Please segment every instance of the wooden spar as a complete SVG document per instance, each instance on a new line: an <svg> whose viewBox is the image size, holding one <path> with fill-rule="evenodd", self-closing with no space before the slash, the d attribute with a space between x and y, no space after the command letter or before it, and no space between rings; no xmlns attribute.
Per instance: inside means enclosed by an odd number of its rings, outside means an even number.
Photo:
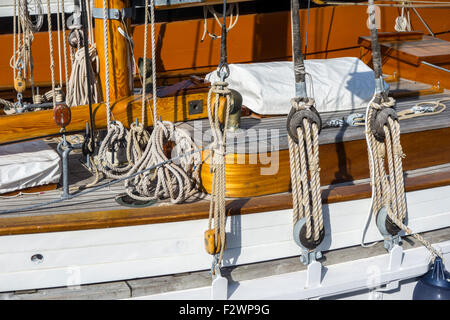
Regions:
<svg viewBox="0 0 450 320"><path fill-rule="evenodd" d="M116 101L120 99L131 95L132 85L131 55L129 45L125 37L120 34L118 30L119 27L128 31L130 24L130 19L124 19L126 26L119 20L107 19L108 31L108 39L109 45L108 49L109 61L109 81L110 101ZM105 54L104 31L103 26L104 20L95 18L95 41L99 59L100 83L104 102L106 95L106 89ZM107 0L108 8L121 10L130 6L129 0ZM103 0L95 0L94 5L97 8L103 9Z"/></svg>

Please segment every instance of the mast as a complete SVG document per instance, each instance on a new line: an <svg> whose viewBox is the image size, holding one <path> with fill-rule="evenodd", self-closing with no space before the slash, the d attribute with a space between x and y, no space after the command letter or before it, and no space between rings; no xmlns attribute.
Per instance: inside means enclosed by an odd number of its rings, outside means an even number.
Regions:
<svg viewBox="0 0 450 320"><path fill-rule="evenodd" d="M108 32L109 80L109 88L111 103L120 99L131 95L133 84L132 73L130 60L131 56L129 45L126 38L120 34L119 29L129 28L131 15L130 0L107 0L109 12L108 27ZM106 76L105 67L105 48L103 26L103 0L95 0L94 3L93 15L95 19L95 26L94 31L96 44L99 60L99 68L100 82L103 98L105 101L106 93L105 80Z"/></svg>

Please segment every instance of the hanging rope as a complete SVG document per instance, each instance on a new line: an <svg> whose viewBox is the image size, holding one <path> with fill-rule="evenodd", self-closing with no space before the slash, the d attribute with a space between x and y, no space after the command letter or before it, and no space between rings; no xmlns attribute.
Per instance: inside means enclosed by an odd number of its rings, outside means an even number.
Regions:
<svg viewBox="0 0 450 320"><path fill-rule="evenodd" d="M297 223L300 219L305 218L306 232L306 240L312 243L315 248L322 240L324 232L322 209L322 202L320 188L319 144L319 133L320 129L319 125L314 118L306 117L307 113L313 117L314 111L311 110L314 104L314 99L310 98L302 99L291 99L292 108L289 116L295 118L290 121L290 126L288 139L290 159L293 206L293 224ZM293 134L293 127L296 127L295 137ZM302 119L300 124L297 119Z"/></svg>
<svg viewBox="0 0 450 320"><path fill-rule="evenodd" d="M47 12L48 32L49 38L50 58L50 69L51 71L52 93L53 106L55 109L56 105L56 96L55 85L54 64L53 51L52 34L51 15L50 0L47 0Z"/></svg>
<svg viewBox="0 0 450 320"><path fill-rule="evenodd" d="M366 118L366 138L368 146L369 160L371 176L372 192L372 206L371 211L376 216L382 208L386 208L389 218L401 229L418 240L431 252L433 262L436 256L443 256L433 248L429 242L424 239L421 235L413 233L403 222L406 217L406 199L404 191L404 184L402 164L402 160L405 156L402 150L400 142L400 126L394 110L395 102L393 98L389 97L389 100L378 103L372 101L368 106ZM377 114L384 110L391 110L392 116L387 117L386 123L381 127L384 133L384 140L381 135L378 140L375 136L377 129L375 129L376 122L375 118ZM387 158L389 174L385 171L385 159ZM380 123L376 126L380 127Z"/></svg>
<svg viewBox="0 0 450 320"><path fill-rule="evenodd" d="M402 160L405 156L400 143L400 127L395 109L395 101L392 97L388 97L383 87L381 68L381 60L373 1L369 0L369 15L375 78L377 86L376 93L366 109L365 131L369 157L369 163L372 191L371 205L370 209L373 215L378 215L383 208L387 213L387 224L391 223L392 227L387 231L394 237L401 229L421 242L430 252L433 262L436 256L443 258L441 254L434 249L428 241L418 234L414 234L403 222L406 217L406 202L402 164ZM385 161L387 157L388 174L386 171ZM396 230L395 225L400 229Z"/></svg>
<svg viewBox="0 0 450 320"><path fill-rule="evenodd" d="M208 230L204 232L205 248L208 254L214 255L212 267L212 274L216 275L220 270L226 245L226 208L225 204L226 188L225 167L226 145L226 134L231 106L231 92L225 79L229 76L230 72L227 61L227 53L226 0L223 3L222 19L221 51L220 62L218 68L218 74L220 81L213 83L208 93L207 107L208 111L208 117L213 139L210 150L210 171L212 175L212 181L210 199L210 206L208 224ZM223 108L221 108L221 98L225 98ZM214 104L212 100L214 96Z"/></svg>
<svg viewBox="0 0 450 320"><path fill-rule="evenodd" d="M66 87L67 92L66 97L66 102L69 107L81 105L87 105L89 101L88 94L88 84L91 88L93 103L98 103L100 100L100 90L98 80L99 67L96 47L95 44L89 48L89 66L91 74L94 75L93 81L89 84L87 73L84 47L79 48L76 52L72 64L72 68L70 77Z"/></svg>
<svg viewBox="0 0 450 320"><path fill-rule="evenodd" d="M26 81L29 80L31 87L32 96L34 97L34 85L33 72L34 68L32 50L32 43L34 39L34 32L37 32L41 28L43 20L42 7L40 0L35 0L35 7L37 15L37 21L33 24L29 11L29 2L25 0L14 1L13 24L13 55L10 60L10 65L14 71L14 85L17 95L18 104L22 105L22 94L26 87Z"/></svg>
<svg viewBox="0 0 450 320"><path fill-rule="evenodd" d="M66 34L66 30L65 11L64 0L61 0L61 13L62 29L63 47L64 67L64 78L66 85L66 94L67 92L67 83L69 82L68 69L67 47ZM58 2L58 8L59 6L59 0ZM58 10L59 12L59 7Z"/></svg>
<svg viewBox="0 0 450 320"><path fill-rule="evenodd" d="M209 5L210 6L203 6L203 12L204 18L203 29L204 29L201 41L202 42L204 41L206 34L214 40L223 37L209 32L207 26L207 20L208 12L212 14L215 20L222 30L222 24L219 19L218 14L214 9L214 7ZM229 7L225 15L228 15L230 18L229 25L226 30L228 32L237 24L239 17L239 3L232 3Z"/></svg>
<svg viewBox="0 0 450 320"><path fill-rule="evenodd" d="M402 2L401 15L396 18L395 23L394 29L399 32L411 31L410 15L409 10L410 9L406 9L406 17L405 14L405 8L404 6L406 2Z"/></svg>
<svg viewBox="0 0 450 320"><path fill-rule="evenodd" d="M216 262L219 266L222 261L223 255L225 249L226 233L225 229L226 225L225 196L226 189L225 176L226 135L226 130L228 123L229 114L231 103L231 92L227 83L223 81L219 81L214 83L208 93L208 102L207 106L209 123L212 131L213 141L210 152L210 165L212 176L212 183L210 199L210 205L208 225L208 231L211 236L214 232L214 238L209 241L214 241L214 249L209 251L210 254L219 254L218 258ZM219 109L221 96L226 98L224 116L223 131L219 119ZM213 93L215 96L214 104L212 104L212 99ZM214 220L214 227L212 230L212 224Z"/></svg>
<svg viewBox="0 0 450 320"><path fill-rule="evenodd" d="M303 239L300 239L303 246L309 249L313 249L319 245L323 238L324 232L320 186L319 145L319 134L321 127L321 119L314 106L314 99L307 97L305 78L306 74L302 52L300 30L299 4L297 0L291 0L291 20L293 48L294 69L296 85L296 98L291 99L291 110L287 118L287 124L293 204L293 220L294 226L300 219L305 218L306 232Z"/></svg>

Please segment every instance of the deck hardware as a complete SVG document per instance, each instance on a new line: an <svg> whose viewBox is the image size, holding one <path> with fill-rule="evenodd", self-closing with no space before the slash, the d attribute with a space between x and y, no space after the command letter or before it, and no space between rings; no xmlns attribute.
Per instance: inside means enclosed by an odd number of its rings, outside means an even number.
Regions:
<svg viewBox="0 0 450 320"><path fill-rule="evenodd" d="M371 121L372 132L374 136L378 141L383 142L384 142L385 138L384 126L388 126L389 128L389 120L388 122L389 116L393 121L398 120L398 117L396 112L393 108L387 107L380 110L376 110L373 114L373 117L367 121Z"/></svg>
<svg viewBox="0 0 450 320"><path fill-rule="evenodd" d="M73 8L73 14L68 18L66 23L69 30L76 29L81 29L82 26L81 21L81 13L80 6L75 1Z"/></svg>
<svg viewBox="0 0 450 320"><path fill-rule="evenodd" d="M223 277L221 273L220 266L218 262L218 254L214 255L214 256L211 268L212 283L211 286L211 299L214 300L226 300L228 297L228 282L227 278Z"/></svg>
<svg viewBox="0 0 450 320"><path fill-rule="evenodd" d="M242 104L242 100L243 100L242 96L238 91L231 89L230 88L231 94L231 104L229 114L227 129L227 131L234 132L238 131L240 127L241 114Z"/></svg>
<svg viewBox="0 0 450 320"><path fill-rule="evenodd" d="M353 113L348 116L345 121L349 126L353 126L364 125L365 118L364 114L360 113Z"/></svg>
<svg viewBox="0 0 450 320"><path fill-rule="evenodd" d="M62 200L70 197L69 188L69 165L68 160L69 154L74 148L66 139L65 134L63 134L63 140L59 143L57 147L57 151L61 154L62 158L63 183L63 193L61 196Z"/></svg>
<svg viewBox="0 0 450 320"><path fill-rule="evenodd" d="M394 247L399 245L401 241L401 237L399 235L400 230L395 224L388 216L386 208L382 207L377 214L376 222L378 229L384 238L384 248L390 252Z"/></svg>
<svg viewBox="0 0 450 320"><path fill-rule="evenodd" d="M144 201L138 200L131 198L128 194L124 193L122 193L115 197L115 201L119 204L123 206L131 207L135 208L139 208L151 206L157 202L156 200Z"/></svg>
<svg viewBox="0 0 450 320"><path fill-rule="evenodd" d="M192 100L188 102L188 105L189 115L200 114L204 113L203 112L203 100Z"/></svg>
<svg viewBox="0 0 450 320"><path fill-rule="evenodd" d="M293 231L293 236L294 240L298 246L303 250L300 256L300 260L304 265L308 265L317 260L322 258L322 253L320 249L322 241L324 237L324 232L322 232L320 237L317 242L311 241L311 243L306 243L304 235L306 228L305 224L306 222L305 218L300 218L294 226Z"/></svg>
<svg viewBox="0 0 450 320"><path fill-rule="evenodd" d="M287 117L287 130L289 135L296 144L298 144L298 140L297 129L299 127L303 128L303 119L308 119L312 123L316 123L320 134L322 126L322 121L320 115L312 104L309 108L296 110L292 107Z"/></svg>
<svg viewBox="0 0 450 320"><path fill-rule="evenodd" d="M44 259L43 255L41 254L35 254L31 256L30 260L35 263L38 264L42 263Z"/></svg>

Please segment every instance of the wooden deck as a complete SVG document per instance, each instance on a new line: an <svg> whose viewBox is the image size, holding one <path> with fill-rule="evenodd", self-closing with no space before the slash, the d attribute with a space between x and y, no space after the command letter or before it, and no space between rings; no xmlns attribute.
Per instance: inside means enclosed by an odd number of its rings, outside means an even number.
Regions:
<svg viewBox="0 0 450 320"><path fill-rule="evenodd" d="M206 218L209 210L208 196L200 193L184 204L174 206L166 201L160 201L152 207L133 209L121 206L115 202L114 198L123 191L122 182L109 187L46 207L24 212L0 215L0 235L35 233L104 228L179 221ZM450 184L450 139L450 100L446 111L438 115L419 117L401 122L402 142L407 157L404 163L406 178L406 191L425 189ZM322 197L324 203L329 203L370 197L366 149L362 127L325 128L320 135L320 145L329 149L321 150L321 176L323 188ZM291 196L289 191L257 197L245 197L227 200L228 214L248 214L280 209L287 209L291 207ZM5 209L21 208L30 205L59 199L62 190L55 190L16 197L0 198L0 208ZM74 150L70 158L70 181L72 190L91 181L94 177L78 162L82 155ZM254 119L249 117L242 120L243 128L261 127L278 128L280 141L279 148L286 148L286 136L283 137L285 117ZM404 99L398 102L398 110L410 107L419 101L427 101L441 99L450 97L447 93L430 96ZM345 116L344 112L337 114L323 114L325 123L330 117ZM330 166L324 165L332 156L339 160ZM337 180L338 175L347 172L346 179ZM360 158L363 168L356 163L356 158ZM327 175L335 180L326 180ZM353 148L351 143L358 143Z"/></svg>

